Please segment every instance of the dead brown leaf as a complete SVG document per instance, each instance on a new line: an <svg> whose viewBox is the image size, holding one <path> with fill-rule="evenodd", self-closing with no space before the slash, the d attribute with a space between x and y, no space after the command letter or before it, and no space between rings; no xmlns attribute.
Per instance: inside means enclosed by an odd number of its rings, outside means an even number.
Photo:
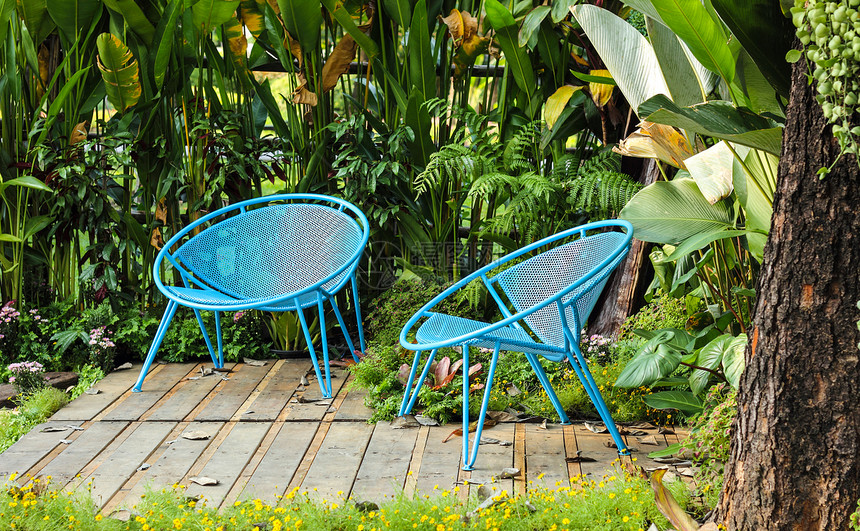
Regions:
<svg viewBox="0 0 860 531"><path fill-rule="evenodd" d="M353 59L358 45L350 35L345 34L337 44L332 52L327 59L322 70L322 88L324 92L331 91L336 85L341 76L349 70L349 66Z"/></svg>
<svg viewBox="0 0 860 531"><path fill-rule="evenodd" d="M194 477L190 478L190 482L203 486L213 486L217 485L221 482L216 479L203 476Z"/></svg>
<svg viewBox="0 0 860 531"><path fill-rule="evenodd" d="M596 462L596 459L582 455L582 451L577 449L576 456L568 457L564 460L568 463Z"/></svg>
<svg viewBox="0 0 860 531"><path fill-rule="evenodd" d="M191 430L193 431L188 431L181 434L182 438L190 440L206 440L210 438L209 434L203 431L199 430Z"/></svg>
<svg viewBox="0 0 860 531"><path fill-rule="evenodd" d="M90 125L89 121L85 121L77 124L74 128L71 135L70 134L69 144L73 145L79 142L86 140L88 133Z"/></svg>
<svg viewBox="0 0 860 531"><path fill-rule="evenodd" d="M265 366L269 363L267 361L251 359L249 358L243 358L243 363L250 366L261 367Z"/></svg>
<svg viewBox="0 0 860 531"><path fill-rule="evenodd" d="M601 434L608 433L608 430L603 423L584 422L584 427L588 430L592 432L597 434Z"/></svg>
<svg viewBox="0 0 860 531"><path fill-rule="evenodd" d="M638 440L640 444L648 445L652 445L656 446L659 445L654 435L648 435L650 436L640 437L636 440Z"/></svg>

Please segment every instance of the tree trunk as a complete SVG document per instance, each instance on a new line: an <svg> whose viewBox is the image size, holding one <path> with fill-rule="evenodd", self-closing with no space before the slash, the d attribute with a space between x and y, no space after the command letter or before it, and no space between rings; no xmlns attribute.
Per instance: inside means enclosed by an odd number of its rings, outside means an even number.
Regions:
<svg viewBox="0 0 860 531"><path fill-rule="evenodd" d="M855 156L844 156L827 178L820 181L815 171L835 160L839 150L815 100L802 61L795 65L770 236L765 250L752 329L746 355L747 367L740 384L738 418L735 422L731 456L716 519L731 529L758 530L762 529L847 530L850 513L855 510L860 493L860 377L857 322L860 317L856 304L860 298L860 173Z"/></svg>

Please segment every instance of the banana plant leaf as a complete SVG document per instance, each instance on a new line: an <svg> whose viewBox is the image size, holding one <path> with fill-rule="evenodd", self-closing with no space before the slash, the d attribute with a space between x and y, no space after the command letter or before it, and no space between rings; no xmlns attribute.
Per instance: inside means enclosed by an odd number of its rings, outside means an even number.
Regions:
<svg viewBox="0 0 860 531"><path fill-rule="evenodd" d="M319 42L323 20L320 2L316 0L277 0L283 22L287 31L299 44L304 53L314 52Z"/></svg>
<svg viewBox="0 0 860 531"><path fill-rule="evenodd" d="M709 203L713 204L731 194L733 190L733 176L734 156L730 147L724 142L719 142L707 149L687 158L684 162L690 175L696 183L702 193ZM742 156L746 154L748 149L744 148ZM741 145L736 149L742 149Z"/></svg>
<svg viewBox="0 0 860 531"><path fill-rule="evenodd" d="M633 109L637 110L644 101L658 94L667 95L671 93L665 81L653 48L646 38L628 23L609 11L593 5L578 5L571 8L571 12L586 34L623 94ZM642 117L641 112L637 111L637 115Z"/></svg>
<svg viewBox="0 0 860 531"><path fill-rule="evenodd" d="M697 59L708 69L718 74L728 83L734 81L735 74L734 63L734 57L728 43L728 36L723 26L712 18L700 0L652 0L652 4L659 14L663 23L685 42Z"/></svg>
<svg viewBox="0 0 860 531"><path fill-rule="evenodd" d="M788 98L790 85L791 67L785 60L785 54L791 49L794 36L794 28L789 18L783 16L778 2L771 0L745 0L741 2L734 0L712 0L713 7L755 63L761 69L761 73L782 97Z"/></svg>
<svg viewBox="0 0 860 531"><path fill-rule="evenodd" d="M332 16L351 37L355 40L359 47L367 54L368 58L374 58L379 52L378 45L360 29L356 25L348 11L341 4L336 4L335 0L322 0L322 3Z"/></svg>
<svg viewBox="0 0 860 531"><path fill-rule="evenodd" d="M640 116L644 116L647 121L673 126L687 131L728 141L754 148L763 150L778 156L781 150L783 127L775 121L756 114L745 108L737 108L727 101L712 101L688 107L680 107L663 95L657 95L642 103L639 109Z"/></svg>
<svg viewBox="0 0 860 531"><path fill-rule="evenodd" d="M54 30L55 24L49 14L47 0L17 0L16 5L19 15L24 22L28 30L34 46L38 47L47 36ZM7 25L8 21L4 19L1 24Z"/></svg>
<svg viewBox="0 0 860 531"><path fill-rule="evenodd" d="M691 237L708 233L715 233L733 227L733 215L729 206L723 201L712 205L705 199L692 179L677 176L673 181L655 183L639 191L620 212L619 217L628 220L633 224L636 238L649 242L677 245Z"/></svg>
<svg viewBox="0 0 860 531"><path fill-rule="evenodd" d="M162 87L166 73L174 41L174 32L177 26L177 20L184 10L184 1L170 2L156 29L153 40L155 48L155 55L153 63L153 75L157 90Z"/></svg>
<svg viewBox="0 0 860 531"><path fill-rule="evenodd" d="M223 24L227 23L233 16L239 4L239 0L197 0L192 7L194 27L203 35L207 35Z"/></svg>
<svg viewBox="0 0 860 531"><path fill-rule="evenodd" d="M260 35L265 29L265 23L264 14L261 6L257 4L256 0L240 0L239 11L239 18L247 29L256 40Z"/></svg>
<svg viewBox="0 0 860 531"><path fill-rule="evenodd" d="M128 26L139 36L140 36L146 45L151 45L155 32L155 27L147 18L143 11L134 0L104 0L104 4L113 11L122 16Z"/></svg>
<svg viewBox="0 0 860 531"><path fill-rule="evenodd" d="M74 43L80 34L88 29L96 16L101 14L103 3L99 0L47 0L47 6L48 12L61 33L68 43Z"/></svg>
<svg viewBox="0 0 860 531"><path fill-rule="evenodd" d="M761 263L763 256L763 251L770 228L773 211L773 185L776 181L777 169L779 158L769 153L755 150L750 150L745 159L746 171L737 160L733 164L733 179L735 194L744 211L746 227L750 232L747 237L750 251L755 258Z"/></svg>
<svg viewBox="0 0 860 531"><path fill-rule="evenodd" d="M424 101L436 96L436 64L432 51L428 26L426 4L425 0L418 0L412 18L408 46L409 70L413 88L418 90L423 96Z"/></svg>
<svg viewBox="0 0 860 531"><path fill-rule="evenodd" d="M536 87L535 76L527 51L518 45L518 28L513 16L510 11L497 0L485 0L486 17L496 34L496 38L503 52L506 62L506 67L512 70L515 82L520 89L527 94L529 100L531 100Z"/></svg>
<svg viewBox="0 0 860 531"><path fill-rule="evenodd" d="M412 130L415 137L414 141L410 142L410 151L413 158L413 163L422 168L426 167L431 154L434 150L434 144L430 136L431 122L429 112L424 104L424 97L417 88L413 88L408 99L405 122Z"/></svg>
<svg viewBox="0 0 860 531"><path fill-rule="evenodd" d="M691 61L691 57L684 49L684 45L672 31L661 23L648 17L646 24L651 43L673 101L683 107L706 101L707 95L710 91L706 79L701 79Z"/></svg>
<svg viewBox="0 0 860 531"><path fill-rule="evenodd" d="M382 5L389 17L403 28L409 28L411 21L411 10L409 0L383 0Z"/></svg>
<svg viewBox="0 0 860 531"><path fill-rule="evenodd" d="M535 34L539 29L543 20L547 18L550 14L551 6L538 6L529 12L524 19L518 35L518 43L520 47L526 46L532 39Z"/></svg>
<svg viewBox="0 0 860 531"><path fill-rule="evenodd" d="M141 96L142 89L140 82L138 65L129 48L115 36L108 33L103 33L97 38L98 58L98 66L105 84L108 100L119 112L123 112L137 103Z"/></svg>

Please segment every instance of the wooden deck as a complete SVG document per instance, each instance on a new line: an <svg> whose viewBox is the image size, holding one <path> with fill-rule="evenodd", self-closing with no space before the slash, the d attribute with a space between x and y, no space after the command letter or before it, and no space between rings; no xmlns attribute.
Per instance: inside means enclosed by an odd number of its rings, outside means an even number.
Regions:
<svg viewBox="0 0 860 531"><path fill-rule="evenodd" d="M462 440L458 436L443 444L454 425L395 429L389 423L367 424L371 411L363 405L363 393L347 390L348 372L335 368L334 400L322 401L316 380L304 389L299 380L312 368L309 360L269 360L264 367L228 364L231 373L199 377L201 364L154 364L140 394L130 392L140 367L112 373L95 386L99 393L82 395L0 455L0 479L17 471L19 483L40 476L71 489L89 485L95 500L105 513L135 504L148 487L159 488L175 484L187 485L189 495L203 495L211 505L231 504L238 499L259 498L270 502L294 488L330 500L341 497L374 502L400 494L432 493L434 488L449 489L468 480L485 483L509 466L524 472L519 478L493 481L493 489L524 492L531 484L553 486L579 473L599 477L610 470L617 453L605 445L610 436L593 434L578 423L570 426L530 424L500 424L485 431L484 436L511 442L509 446L482 444L474 472L460 471ZM639 464L647 464L647 453L677 441L676 435L659 435L652 429L659 445L643 445L639 437L627 437ZM189 482L195 475L218 479L218 486L200 486ZM201 440L184 439L181 434L199 430L209 437ZM571 462L579 450L590 462ZM468 496L469 484L460 488L460 496ZM50 427L67 428L62 431L44 431Z"/></svg>

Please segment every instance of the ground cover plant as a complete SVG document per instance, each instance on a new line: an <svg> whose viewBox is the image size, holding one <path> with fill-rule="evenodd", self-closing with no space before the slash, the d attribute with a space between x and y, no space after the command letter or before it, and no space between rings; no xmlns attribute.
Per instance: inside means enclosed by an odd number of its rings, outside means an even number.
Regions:
<svg viewBox="0 0 860 531"><path fill-rule="evenodd" d="M59 491L38 480L21 487L7 485L0 495L0 524L9 529L141 530L195 529L211 531L237 529L268 531L308 529L316 531L389 529L398 530L418 529L423 530L494 529L515 531L576 529L637 531L655 524L662 530L669 524L656 505L651 487L646 480L620 472L598 479L573 478L570 485L540 485L540 481L530 484L526 495L497 494L491 507L477 509L478 498L460 499L460 486L449 490L441 489L412 498L400 497L377 503L356 503L342 498L324 499L312 492L290 491L275 504L268 504L258 500L239 501L221 510L206 505L205 500L189 499L180 486L148 492L142 502L121 517L100 514L85 491L77 493ZM668 490L684 505L688 497L686 487L679 481L667 483Z"/></svg>

